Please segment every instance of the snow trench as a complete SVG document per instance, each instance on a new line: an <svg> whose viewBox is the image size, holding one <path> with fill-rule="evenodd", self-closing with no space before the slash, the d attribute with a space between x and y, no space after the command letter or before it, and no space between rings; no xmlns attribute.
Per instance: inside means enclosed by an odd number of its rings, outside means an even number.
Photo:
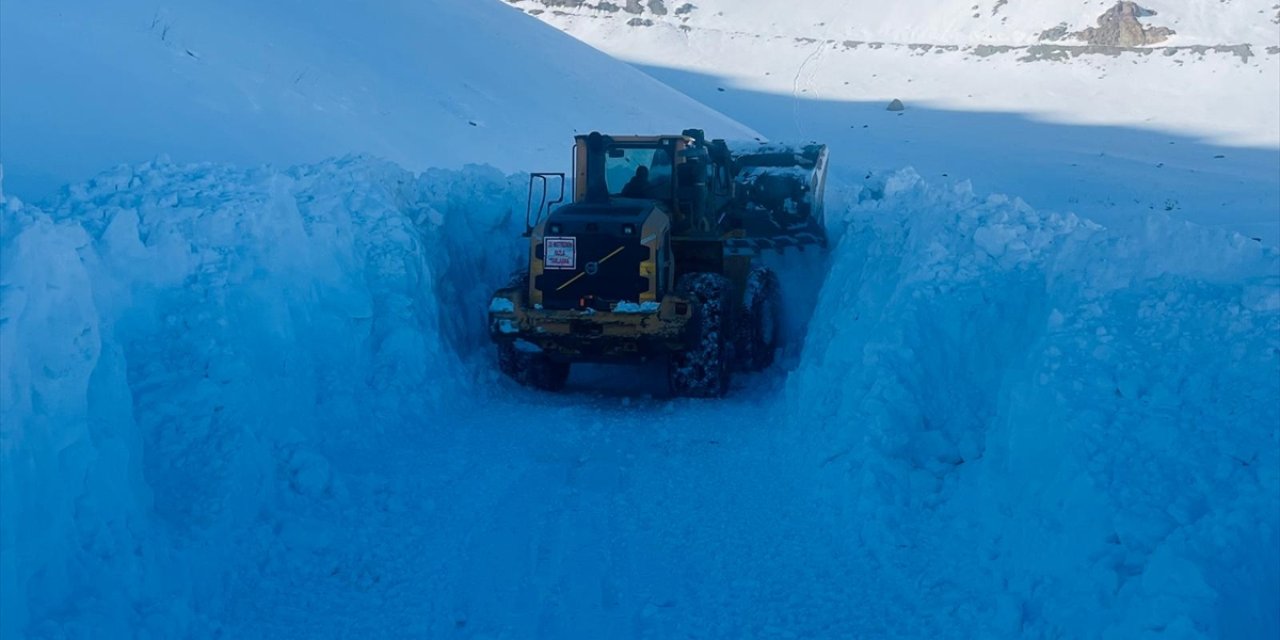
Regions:
<svg viewBox="0 0 1280 640"><path fill-rule="evenodd" d="M774 401L788 408L787 461L822 468L816 492L843 509L847 528L833 532L873 560L882 579L920 603L916 613L961 636L1235 636L1280 630L1280 407L1280 255L1242 237L1153 216L1140 235L1121 235L1070 215L1044 214L1013 198L977 195L965 184L933 185L908 170L834 185L828 275L780 261L789 295L791 344ZM483 320L490 289L503 283L521 258L525 181L481 166L413 174L381 161L355 157L284 169L155 163L112 170L36 208L9 197L1 200L0 365L0 635L11 637L185 636L214 630L246 548L273 534L262 515L299 496L341 496L328 458L315 446L378 435L393 439L448 425L485 386L509 384L494 375Z"/></svg>

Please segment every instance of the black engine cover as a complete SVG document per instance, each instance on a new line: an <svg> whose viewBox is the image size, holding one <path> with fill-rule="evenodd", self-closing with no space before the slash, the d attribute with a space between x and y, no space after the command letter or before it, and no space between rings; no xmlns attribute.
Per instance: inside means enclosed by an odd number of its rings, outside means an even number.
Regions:
<svg viewBox="0 0 1280 640"><path fill-rule="evenodd" d="M610 303L621 301L638 302L640 294L650 290L650 280L640 274L640 263L653 257L651 248L641 243L640 235L646 215L652 207L619 200L610 205L568 205L557 210L544 227L545 236L535 249L538 259L543 261L543 273L535 278L535 286L543 293L543 308L556 310L573 309L584 306L607 311Z"/></svg>

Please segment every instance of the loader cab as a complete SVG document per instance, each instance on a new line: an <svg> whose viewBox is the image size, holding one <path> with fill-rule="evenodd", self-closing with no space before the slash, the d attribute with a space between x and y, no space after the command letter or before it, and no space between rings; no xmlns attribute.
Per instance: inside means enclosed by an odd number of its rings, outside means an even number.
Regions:
<svg viewBox="0 0 1280 640"><path fill-rule="evenodd" d="M669 203L675 199L675 165L687 143L683 136L606 136L594 133L575 137L574 150L574 202L598 201L604 198L624 197L624 187L635 178L639 169L643 167L648 172L643 198Z"/></svg>
<svg viewBox="0 0 1280 640"><path fill-rule="evenodd" d="M641 198L655 201L671 218L676 233L683 235L714 235L716 224L713 214L715 197L727 199L731 190L730 176L727 170L714 164L701 130L688 130L679 135L635 136L609 136L596 133L576 136L574 148L573 203L592 202L602 204L613 199ZM637 173L643 167L647 173L641 189L636 190Z"/></svg>
<svg viewBox="0 0 1280 640"><path fill-rule="evenodd" d="M536 307L551 310L582 309L611 310L621 303L657 303L674 288L676 278L685 271L721 269L720 212L733 193L727 153L715 154L723 141L707 144L700 130L690 129L680 135L610 136L594 133L575 137L571 201L556 207L564 197L564 174L532 174L525 232L530 241L530 263L527 301ZM558 185L558 196L548 199L548 179ZM534 211L535 183L543 195Z"/></svg>
<svg viewBox="0 0 1280 640"><path fill-rule="evenodd" d="M666 201L672 198L674 187L674 162L671 149L659 147L655 148L616 146L606 152L604 170L607 189L611 197L631 197Z"/></svg>

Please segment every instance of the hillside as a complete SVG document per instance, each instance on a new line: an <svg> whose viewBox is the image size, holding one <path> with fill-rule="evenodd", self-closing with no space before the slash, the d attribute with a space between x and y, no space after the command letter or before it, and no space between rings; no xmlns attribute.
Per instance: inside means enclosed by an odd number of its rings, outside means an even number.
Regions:
<svg viewBox="0 0 1280 640"><path fill-rule="evenodd" d="M889 3L859 1L799 0L790 3L777 0L629 0L622 2L587 0L510 0L514 4L536 14L575 15L648 27L657 24L767 36L849 40L901 44L960 45L1030 45L1047 42L1082 45L1131 45L1156 44L1092 33L1054 38L1052 34L1061 25L1069 33L1078 33L1096 25L1100 17L1117 3L1107 0L1093 0L1085 3L1062 0L905 0ZM1148 20L1153 27L1173 30L1160 41L1172 46L1248 44L1260 48L1279 43L1280 10L1271 0L1224 0L1208 5L1195 5L1169 0L1153 0L1136 3L1134 17Z"/></svg>
<svg viewBox="0 0 1280 640"><path fill-rule="evenodd" d="M340 1L265 3L237 0L216 3L180 2L161 6L139 1L106 4L78 0L60 3L6 2L0 10L0 71L7 89L0 93L0 156L8 192L31 199L116 164L145 162L163 154L177 162L212 161L289 164L354 153L373 154L412 169L480 163L518 170L565 168L573 131L680 129L696 123L729 136L747 130L627 66L497 3L444 0L386 2L372 10Z"/></svg>
<svg viewBox="0 0 1280 640"><path fill-rule="evenodd" d="M1128 225L1150 214L1164 214L1234 230L1276 245L1280 240L1280 53L1280 11L1269 2L1155 3L981 2L800 2L795 10L781 11L770 1L607 3L516 0L513 4L607 52L634 63L657 78L774 138L820 139L833 147L833 160L850 168L851 175L912 165L928 178L964 176L980 188L1019 194L1037 207L1078 213L1107 224ZM886 113L884 107L897 98L907 105L905 113Z"/></svg>

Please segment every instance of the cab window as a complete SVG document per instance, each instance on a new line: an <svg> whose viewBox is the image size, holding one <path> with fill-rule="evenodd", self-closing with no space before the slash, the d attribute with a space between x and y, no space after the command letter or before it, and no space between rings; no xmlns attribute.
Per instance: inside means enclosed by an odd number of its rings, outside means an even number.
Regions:
<svg viewBox="0 0 1280 640"><path fill-rule="evenodd" d="M629 197L644 197L655 198L664 197L670 192L673 164L671 154L664 148L644 148L612 147L607 154L605 164L606 183L611 195Z"/></svg>

